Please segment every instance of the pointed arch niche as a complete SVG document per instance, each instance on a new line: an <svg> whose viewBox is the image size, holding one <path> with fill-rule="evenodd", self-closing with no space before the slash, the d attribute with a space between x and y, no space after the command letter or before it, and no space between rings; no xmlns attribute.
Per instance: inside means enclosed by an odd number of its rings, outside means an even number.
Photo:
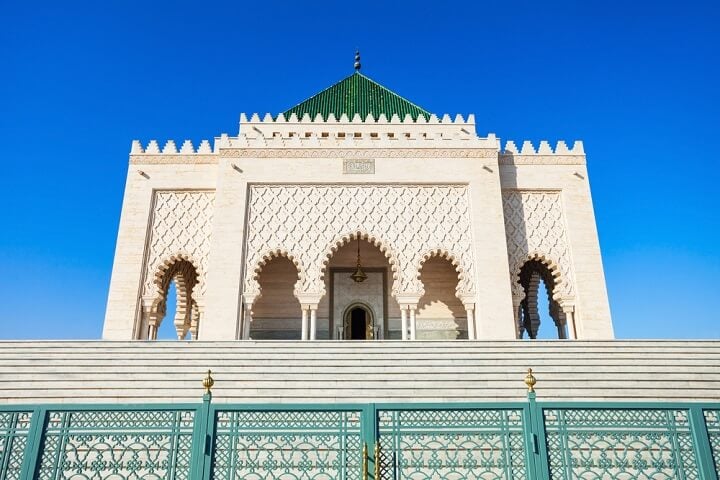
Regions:
<svg viewBox="0 0 720 480"><path fill-rule="evenodd" d="M298 268L292 260L283 255L276 255L263 264L256 277L260 290L260 294L255 300L252 306L252 319L249 330L250 338L257 340L301 340L301 305L295 294L295 288L300 276Z"/></svg>
<svg viewBox="0 0 720 480"><path fill-rule="evenodd" d="M547 314L552 321L557 332L557 338L562 339L568 338L567 323L566 315L557 299L560 272L556 269L551 268L551 264L545 262L540 258L531 258L524 263L520 269L518 281L524 291L524 297L520 303L518 313L518 338L525 338L536 339L543 327L543 337L548 337L547 330L548 325L543 326L542 317ZM547 296L548 313L544 314L540 311L539 296L541 283L543 282Z"/></svg>
<svg viewBox="0 0 720 480"><path fill-rule="evenodd" d="M396 265L392 256L379 240L371 235L357 232L343 236L334 247L321 271L325 292L318 305L317 320L317 339L339 339L346 338L343 319L347 310L351 305L362 304L368 309L373 322L373 339L401 339L400 308L392 293L397 281ZM362 270L369 276L364 282L356 283L350 277L357 267L358 247L358 237Z"/></svg>
<svg viewBox="0 0 720 480"><path fill-rule="evenodd" d="M419 301L416 320L417 324L417 339L467 339L468 337L466 309L457 294L460 279L457 265L446 255L433 254L422 263L420 271L420 280L423 286L424 292Z"/></svg>
<svg viewBox="0 0 720 480"><path fill-rule="evenodd" d="M159 327L166 317L168 294L171 284L175 284L176 296L175 316L173 321L178 339L182 340L188 338L197 339L198 327L201 315L199 307L194 295L195 291L198 286L199 276L197 267L190 258L183 255L177 255L161 264L154 277L154 282L156 293L149 306L144 312L144 321L147 338L151 340L156 340Z"/></svg>

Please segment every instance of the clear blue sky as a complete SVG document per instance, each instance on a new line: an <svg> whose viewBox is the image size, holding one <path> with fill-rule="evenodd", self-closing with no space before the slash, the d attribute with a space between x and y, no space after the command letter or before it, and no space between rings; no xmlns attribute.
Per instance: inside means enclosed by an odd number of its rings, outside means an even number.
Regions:
<svg viewBox="0 0 720 480"><path fill-rule="evenodd" d="M720 338L720 244L718 151L720 119L720 2L379 2L122 2L47 2L4 2L0 19L0 338L100 338L131 140L201 139L237 132L239 112L280 112L351 73L354 48L361 47L364 73L434 113L476 113L479 135L494 132L503 139L584 140L614 323L618 338Z"/></svg>

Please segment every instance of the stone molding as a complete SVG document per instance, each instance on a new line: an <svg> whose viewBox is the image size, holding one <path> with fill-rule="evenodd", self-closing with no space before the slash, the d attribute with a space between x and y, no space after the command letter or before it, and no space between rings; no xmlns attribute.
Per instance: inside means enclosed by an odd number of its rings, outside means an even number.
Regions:
<svg viewBox="0 0 720 480"><path fill-rule="evenodd" d="M267 256L266 252L289 252L300 271L300 279L296 285L296 294L314 293L323 295L325 291L324 273L327 262L337 248L359 236L378 246L388 259L393 273L393 295L422 295L422 285L419 279L420 268L429 251L451 252L460 272L459 293L474 295L474 263L469 195L466 185L281 185L258 184L250 186L248 228L246 245L245 294L256 297L260 292L257 276Z"/></svg>
<svg viewBox="0 0 720 480"><path fill-rule="evenodd" d="M218 154L134 154L130 156L130 165L172 164L218 164Z"/></svg>
<svg viewBox="0 0 720 480"><path fill-rule="evenodd" d="M525 262L531 259L537 259L548 265L556 280L556 287L552 297L559 301L575 297L571 254L567 237L566 226L559 192L541 191L504 191L502 195L507 245L511 279L511 290L514 299L524 299L524 292L519 282L520 269Z"/></svg>
<svg viewBox="0 0 720 480"><path fill-rule="evenodd" d="M586 160L584 156L568 155L527 155L505 154L500 154L498 158L500 165L586 165Z"/></svg>
<svg viewBox="0 0 720 480"><path fill-rule="evenodd" d="M265 149L247 148L221 148L220 156L226 158L363 158L497 158L497 151L492 149L440 149L429 146L425 148L386 148L357 148L353 146L349 148L269 148Z"/></svg>

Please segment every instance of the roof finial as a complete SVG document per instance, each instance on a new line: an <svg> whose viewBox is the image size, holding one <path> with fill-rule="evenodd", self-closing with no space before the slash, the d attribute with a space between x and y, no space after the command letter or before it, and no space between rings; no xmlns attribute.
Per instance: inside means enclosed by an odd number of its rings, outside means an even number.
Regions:
<svg viewBox="0 0 720 480"><path fill-rule="evenodd" d="M357 50L356 51L355 56L354 69L357 71L361 70L360 55L359 49Z"/></svg>

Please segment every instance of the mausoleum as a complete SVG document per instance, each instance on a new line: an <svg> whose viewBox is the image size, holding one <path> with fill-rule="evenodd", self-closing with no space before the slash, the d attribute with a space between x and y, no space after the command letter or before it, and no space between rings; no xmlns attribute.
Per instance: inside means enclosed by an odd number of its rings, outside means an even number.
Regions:
<svg viewBox="0 0 720 480"><path fill-rule="evenodd" d="M239 133L201 142L132 142L102 341L0 341L0 480L509 480L513 479L622 480L718 480L720 458L720 341L614 340L583 143L503 141L472 116L433 114L362 74L358 54L353 74L282 113L241 115ZM172 322L178 340L156 340L162 322ZM558 338L537 340L540 329Z"/></svg>
<svg viewBox="0 0 720 480"><path fill-rule="evenodd" d="M539 327L538 288L542 281L548 293L549 315L559 339L612 339L613 332L582 142L539 143L502 141L493 133L478 135L474 115L434 115L362 74L358 63L355 73L282 113L241 115L239 133L195 145L133 141L103 336L107 340L154 339L161 321L173 321L179 338L210 340L275 339L403 339L498 339L535 338ZM174 319L165 319L168 289L174 281L178 292Z"/></svg>

